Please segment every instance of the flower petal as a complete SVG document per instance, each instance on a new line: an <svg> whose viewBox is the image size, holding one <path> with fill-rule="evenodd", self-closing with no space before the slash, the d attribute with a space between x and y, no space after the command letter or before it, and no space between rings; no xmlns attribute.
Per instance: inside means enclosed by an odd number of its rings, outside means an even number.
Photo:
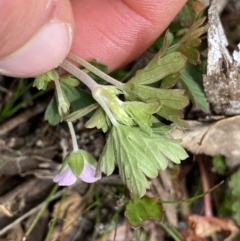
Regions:
<svg viewBox="0 0 240 241"><path fill-rule="evenodd" d="M89 183L91 183L95 182L100 179L101 179L101 176L95 176L96 172L96 168L93 165L89 164L86 160L84 163L84 167L82 172L79 177L80 177L82 181Z"/></svg>
<svg viewBox="0 0 240 241"><path fill-rule="evenodd" d="M71 169L69 167L67 168L62 172L58 175L53 178L53 181L57 183L58 183L59 186L69 186L74 184L77 180L76 176L72 173Z"/></svg>

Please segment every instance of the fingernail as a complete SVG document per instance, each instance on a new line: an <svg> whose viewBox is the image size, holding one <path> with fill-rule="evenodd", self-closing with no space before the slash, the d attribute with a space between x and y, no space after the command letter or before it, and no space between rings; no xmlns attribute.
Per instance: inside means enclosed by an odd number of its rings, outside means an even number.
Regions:
<svg viewBox="0 0 240 241"><path fill-rule="evenodd" d="M67 55L70 49L72 41L73 33L72 27L68 24L60 22L55 22L49 24L43 28L26 44L22 48L10 55L0 61L0 73L4 75L10 76L21 77L34 77L50 70L60 65L63 61Z"/></svg>

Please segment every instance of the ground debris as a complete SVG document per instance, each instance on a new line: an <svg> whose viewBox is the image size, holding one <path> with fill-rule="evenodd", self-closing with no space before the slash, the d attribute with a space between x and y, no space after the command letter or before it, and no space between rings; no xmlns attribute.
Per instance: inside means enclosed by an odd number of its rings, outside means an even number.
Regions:
<svg viewBox="0 0 240 241"><path fill-rule="evenodd" d="M230 55L227 49L228 42L221 23L219 17L217 9L216 0L212 0L209 9L208 16L209 20L208 41L208 50L207 73L203 79L204 83L204 87L205 93L210 104L212 110L217 114L231 115L235 115L240 114L240 85L239 87L240 79L240 55L238 51L234 51L233 56Z"/></svg>

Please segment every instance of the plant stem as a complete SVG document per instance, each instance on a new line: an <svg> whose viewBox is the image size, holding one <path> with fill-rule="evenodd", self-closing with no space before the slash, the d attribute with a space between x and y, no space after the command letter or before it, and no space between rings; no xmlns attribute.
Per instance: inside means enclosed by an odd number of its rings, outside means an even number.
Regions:
<svg viewBox="0 0 240 241"><path fill-rule="evenodd" d="M92 91L93 97L100 105L103 109L113 125L116 126L118 125L118 123L111 111L106 103L103 99L102 97L97 94L93 92Z"/></svg>
<svg viewBox="0 0 240 241"><path fill-rule="evenodd" d="M59 66L64 69L68 72L75 76L77 78L82 82L92 91L98 86L99 86L93 79L84 72L74 65L68 61L67 60L63 60L65 61Z"/></svg>
<svg viewBox="0 0 240 241"><path fill-rule="evenodd" d="M60 204L59 204L55 215L48 230L47 234L44 240L45 241L49 241L51 237L53 230L55 226L60 212L63 204L64 199L65 200L68 188L66 188L64 193L61 199Z"/></svg>
<svg viewBox="0 0 240 241"><path fill-rule="evenodd" d="M122 90L124 85L124 83L120 82L101 71L86 61L79 57L69 52L68 57L71 59L87 69L91 72L98 76L99 77L103 79L109 83L113 85Z"/></svg>
<svg viewBox="0 0 240 241"><path fill-rule="evenodd" d="M114 117L112 113L107 105L101 97L96 93L98 88L96 88L102 86L98 84L93 80L93 79L84 72L75 66L71 63L69 61L65 60L60 66L61 67L76 77L80 80L91 90L93 97L101 106L106 113L113 125L116 126L118 123Z"/></svg>
<svg viewBox="0 0 240 241"><path fill-rule="evenodd" d="M53 188L45 201L44 204L40 210L30 226L27 231L25 235L26 238L31 232L44 212L45 210L48 206L51 200L51 199L53 196L57 191L59 186L56 183Z"/></svg>
<svg viewBox="0 0 240 241"><path fill-rule="evenodd" d="M174 227L170 227L166 224L164 222L160 223L160 226L176 241L182 241L181 235L178 233L176 233L173 231Z"/></svg>
<svg viewBox="0 0 240 241"><path fill-rule="evenodd" d="M74 128L72 122L68 121L67 122L70 132L71 138L72 139L73 151L77 151L79 150L76 137Z"/></svg>
<svg viewBox="0 0 240 241"><path fill-rule="evenodd" d="M206 170L204 165L202 156L201 155L197 155L196 158L197 162L198 162L200 174L201 176L203 192L207 192L209 189L209 184L207 175ZM205 216L210 217L212 217L213 216L212 211L211 199L211 195L210 193L206 193L208 194L204 195L204 208Z"/></svg>

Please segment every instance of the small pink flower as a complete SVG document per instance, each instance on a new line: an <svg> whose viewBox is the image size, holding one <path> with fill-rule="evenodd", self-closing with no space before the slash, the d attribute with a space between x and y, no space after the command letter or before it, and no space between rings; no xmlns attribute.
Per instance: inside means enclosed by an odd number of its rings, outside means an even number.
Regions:
<svg viewBox="0 0 240 241"><path fill-rule="evenodd" d="M69 166L66 169L61 172L61 173L54 177L53 181L57 183L58 183L59 186L68 186L72 185L77 181L77 177L75 176ZM95 182L101 178L101 176L95 176L96 172L96 167L95 167L86 161L84 161L84 166L82 171L79 177L81 180L87 183L91 183Z"/></svg>

